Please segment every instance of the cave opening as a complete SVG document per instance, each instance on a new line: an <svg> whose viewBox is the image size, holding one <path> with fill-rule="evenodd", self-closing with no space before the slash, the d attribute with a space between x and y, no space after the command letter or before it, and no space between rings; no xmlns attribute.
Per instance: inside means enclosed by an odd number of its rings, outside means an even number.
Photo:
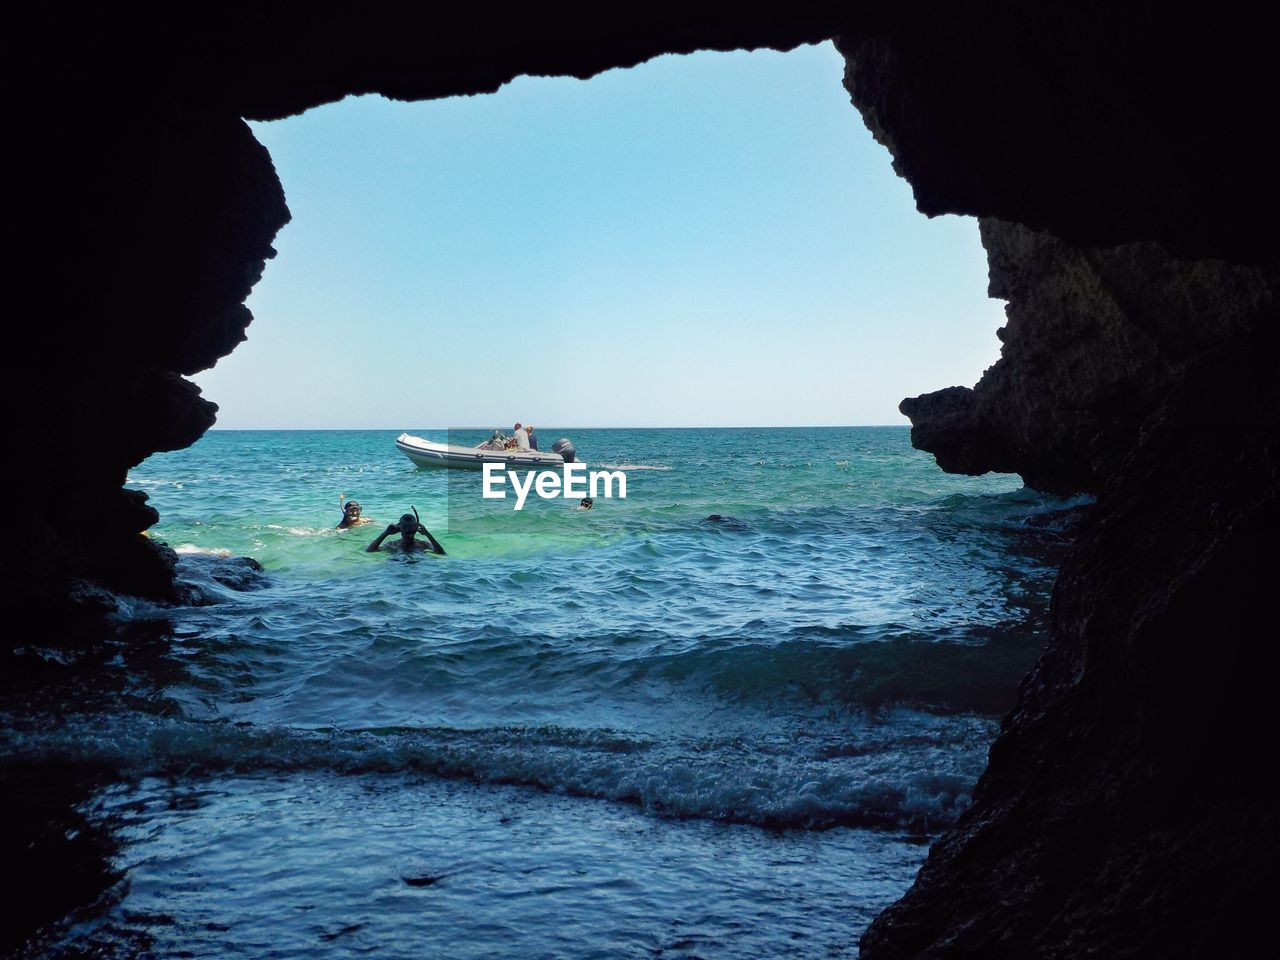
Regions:
<svg viewBox="0 0 1280 960"><path fill-rule="evenodd" d="M252 128L272 158L293 217L251 296L248 341L194 380L221 409L219 426L188 448L153 455L130 470L126 488L147 494L161 518L149 534L178 552L179 608L132 612L156 634L123 664L91 662L108 707L65 722L31 749L88 750L125 780L92 785L80 807L109 840L123 835L132 863L127 893L54 942L146 936L187 950L229 930L244 945L267 934L303 944L316 930L278 917L312 903L328 917L323 935L456 948L460 929L481 954L495 948L494 927L518 926L538 949L562 953L565 917L598 928L611 943L728 942L733 952L762 956L797 937L813 950L839 950L911 883L929 840L963 812L1018 681L1044 640L1046 601L1064 540L1040 519L1063 504L1026 490L1016 475L950 476L912 445L895 407L904 394L976 379L995 354L1002 306L985 295L985 254L971 218L925 219L848 102L841 56L827 44L792 51L671 56L590 79L520 78L490 96L409 104L354 98ZM587 461L628 472L630 496L583 512L544 502L505 516L478 513L436 472L415 470L391 443L400 428L450 440L533 415L545 440L570 432ZM447 544L446 558L384 558L361 547L410 507ZM247 868L292 876L280 898L186 897L178 873L193 869L212 890ZM425 924L414 900L384 901L386 887L436 890L449 922ZM339 498L359 499L370 526L336 529ZM547 892L523 907L522 887L501 877L544 876ZM766 887L781 880L796 893L779 912ZM154 682L153 696L116 698L142 676ZM307 864L340 864L322 881ZM150 924L162 901L173 925Z"/></svg>
<svg viewBox="0 0 1280 960"><path fill-rule="evenodd" d="M946 829L912 889L867 929L863 956L1111 953L1184 957L1239 952L1265 934L1265 877L1275 851L1274 806L1258 764L1270 735L1268 648L1254 639L1275 520L1276 145L1266 135L1271 35L1246 12L1086 6L908 9L860 4L843 17L641 17L624 30L538 14L441 22L439 15L209 16L198 33L116 9L37 30L40 84L20 106L33 176L21 199L41 260L25 286L44 293L26 356L57 362L22 364L21 444L44 468L28 554L7 585L27 609L50 613L48 636L20 631L5 675L4 794L20 891L3 949L43 926L25 953L81 953L142 944L160 954L344 949L415 956L432 947L485 956L513 943L544 952L810 954L840 952L917 871L925 840ZM926 213L979 215L993 293L1009 300L1002 356L977 385L919 396L907 405L918 442L947 471L1017 470L1035 488L1100 494L1065 553L1045 654L1025 681L968 812L961 812L999 713L982 688L1015 619L1034 648L1034 599L1057 565L1032 557L1060 534L1027 494L929 488L920 472L896 505L879 476L858 484L794 458L794 442L738 463L733 484L698 475L714 504L680 493L646 521L607 531L609 510L573 515L586 539L549 561L532 540L505 555L393 564L328 551L349 539L285 516L281 484L317 482L307 502L376 482L384 452L295 457L258 443L254 473L217 430L194 447L203 463L146 457L188 447L211 426L214 411L188 380L233 350L250 319L245 305L289 211L267 154L242 118L281 118L358 93L418 100L494 91L520 74L588 76L670 52L794 46L835 36L853 101ZM200 545L236 502L256 513L254 538L313 537L317 549L257 568ZM235 423L234 362L202 377ZM866 438L859 458L818 458L836 469L901 462ZM773 465L799 484L772 510L758 511ZM139 534L157 520L142 491L168 511L160 533L184 549L178 559ZM418 490L383 486L374 513ZM343 377L326 370L317 409ZM695 450L641 450L693 463ZM724 514L726 489L752 494ZM126 620L104 641L100 616ZM486 589L468 596L468 565Z"/></svg>
<svg viewBox="0 0 1280 960"><path fill-rule="evenodd" d="M897 401L911 393L974 381L997 355L1001 305L985 296L985 257L972 218L920 218L909 192L847 102L841 55L828 43L784 52L764 51L667 56L588 79L519 77L492 95L403 104L376 97L352 98L281 120L252 124L276 165L293 218L276 239L277 254L247 302L258 318L245 344L195 380L220 407L219 428L499 427L535 399L542 422L573 426L799 426L903 424ZM421 356L433 386L425 398L412 378L389 376L396 356ZM478 389L486 358L538 377L531 391L502 376Z"/></svg>
<svg viewBox="0 0 1280 960"><path fill-rule="evenodd" d="M829 45L794 51L674 56L586 80L521 78L490 97L409 104L353 99L253 128L273 159L293 215L253 296L249 341L196 380L222 408L223 425L186 450L155 455L129 473L162 515L152 534L179 551L182 582L211 603L172 615L176 647L201 665L164 689L182 709L155 749L169 766L200 752L219 771L188 817L155 819L215 879L227 822L252 823L254 851L284 836L261 812L285 802L316 827L284 859L289 873L358 841L371 861L344 874L372 936L389 936L361 870L392 871L408 887L458 884L447 913L485 945L487 921L521 922L554 953L558 926L522 912L504 887L501 914L475 900L486 870L568 877L554 906L623 938L663 938L652 917L697 941L764 909L733 947L752 953L796 935L835 948L906 888L929 838L963 811L999 720L1039 646L1061 538L1030 522L1054 505L1009 476L949 477L912 446L894 408L907 392L975 380L994 354L1001 306L985 296L985 257L972 219L926 220L846 100L842 57ZM572 436L585 457L630 472L632 497L583 514L540 503L525 516L464 515L451 488L397 456L394 430L448 427L448 437L530 416ZM385 562L359 548L410 504L447 544L447 567ZM797 867L795 903L774 920L750 879L781 845ZM716 862L742 891L694 922L676 914L715 886L696 861ZM331 522L341 496L358 499L375 525L341 532ZM351 832L339 820L363 790L378 826ZM616 897L583 898L619 870L630 879ZM827 900L843 884L854 889L853 923ZM118 802L154 804L167 789L144 784ZM243 555L263 563L266 574L225 566ZM628 840L656 823L657 845ZM423 850L407 859L396 849L406 836ZM168 882L159 849L154 882ZM438 811L415 822L417 803Z"/></svg>

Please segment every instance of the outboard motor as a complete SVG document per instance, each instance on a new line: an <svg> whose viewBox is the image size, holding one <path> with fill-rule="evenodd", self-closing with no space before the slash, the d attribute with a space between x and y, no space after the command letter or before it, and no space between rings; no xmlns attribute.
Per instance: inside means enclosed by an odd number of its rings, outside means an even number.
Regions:
<svg viewBox="0 0 1280 960"><path fill-rule="evenodd" d="M572 442L567 437L563 437L554 442L552 448L552 452L560 455L565 463L573 463L576 458L576 451Z"/></svg>

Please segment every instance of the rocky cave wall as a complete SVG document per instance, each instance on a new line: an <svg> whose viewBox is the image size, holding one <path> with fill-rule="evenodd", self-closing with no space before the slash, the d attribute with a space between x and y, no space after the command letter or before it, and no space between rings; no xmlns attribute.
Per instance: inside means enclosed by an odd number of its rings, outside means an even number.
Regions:
<svg viewBox="0 0 1280 960"><path fill-rule="evenodd" d="M932 453L947 472L980 474L992 471L1018 473L1031 487L1060 494L1097 493L1121 467L1143 425L1168 393L1194 370L1236 350L1249 339L1262 335L1274 317L1278 272L1274 264L1238 264L1222 259L1179 259L1160 243L1140 242L1105 248L1072 246L1047 233L1002 220L982 218L979 230L989 261L989 295L1006 301L1007 324L998 331L1002 354L974 388L954 387L902 401L899 409L912 420L912 444Z"/></svg>
<svg viewBox="0 0 1280 960"><path fill-rule="evenodd" d="M865 957L1222 954L1263 924L1260 878L1277 853L1275 817L1257 773L1274 729L1263 687L1276 659L1249 619L1266 617L1260 555L1274 539L1277 456L1277 150L1265 123L1273 109L1267 33L1241 6L1177 12L1153 5L853 4L831 14L717 18L648 14L605 26L566 16L467 17L385 10L340 14L207 8L199 30L113 9L37 24L21 33L33 88L18 98L25 292L33 294L8 382L19 442L39 471L39 490L18 500L35 534L5 580L13 601L50 615L107 601L96 587L170 598L172 555L140 534L157 518L142 496L121 490L128 469L152 452L190 445L212 424L216 409L186 378L235 348L251 318L243 304L289 214L274 168L243 119L278 117L361 91L411 99L491 91L520 73L587 75L670 51L776 47L837 37L853 102L927 212L979 215L994 294L1009 301L1002 356L979 384L904 401L916 442L952 471L1015 470L1041 489L1095 491L1099 502L1067 559L1053 597L1053 637L1005 724L968 815L936 845L914 888L866 932Z"/></svg>
<svg viewBox="0 0 1280 960"><path fill-rule="evenodd" d="M1280 371L1277 340L1276 150L1257 136L1257 118L1275 83L1261 75L1267 58L1248 19L1228 9L1171 16L1146 5L1104 10L1088 6L975 16L972 10L906 20L886 33L840 39L851 97L926 211L978 214L989 261L990 294L1007 301L1001 356L974 388L955 387L903 401L916 446L934 453L943 469L959 472L1011 471L1043 491L1096 493L1098 500L1063 566L1052 597L1052 637L1007 717L969 811L935 846L910 892L875 921L861 940L864 958L1246 956L1265 933L1264 885L1278 853L1276 816L1258 765L1277 729L1266 686L1277 656L1257 625L1267 622L1265 553L1276 535Z"/></svg>

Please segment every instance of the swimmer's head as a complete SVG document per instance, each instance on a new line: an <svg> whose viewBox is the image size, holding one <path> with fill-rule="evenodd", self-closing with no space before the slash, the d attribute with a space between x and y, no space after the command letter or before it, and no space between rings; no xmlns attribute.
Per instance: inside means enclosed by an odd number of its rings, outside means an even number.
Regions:
<svg viewBox="0 0 1280 960"><path fill-rule="evenodd" d="M349 520L354 520L360 517L362 509L358 502L354 500L350 500L345 503L343 510L345 517Z"/></svg>
<svg viewBox="0 0 1280 960"><path fill-rule="evenodd" d="M399 521L398 526L402 536L411 536L417 532L418 525L418 521L414 514L410 513L403 514Z"/></svg>
<svg viewBox="0 0 1280 960"><path fill-rule="evenodd" d="M579 507L582 509L589 510L593 508L594 502L592 497L584 497L580 502Z"/></svg>

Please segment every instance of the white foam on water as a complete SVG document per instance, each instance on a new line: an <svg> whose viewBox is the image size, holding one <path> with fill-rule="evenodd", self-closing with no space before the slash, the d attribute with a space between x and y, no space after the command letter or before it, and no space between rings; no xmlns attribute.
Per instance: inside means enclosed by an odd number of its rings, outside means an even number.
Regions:
<svg viewBox="0 0 1280 960"><path fill-rule="evenodd" d="M189 543L184 543L173 548L176 553L180 555L199 555L223 558L228 558L233 555L231 550L220 548L208 548L202 547Z"/></svg>
<svg viewBox="0 0 1280 960"><path fill-rule="evenodd" d="M710 820L779 828L820 829L854 826L930 831L952 822L968 806L970 788L979 771L970 758L933 749L916 752L892 748L844 758L782 757L739 744L713 741L656 739L615 732L548 727L471 730L436 728L371 731L310 730L136 716L131 718L95 718L56 729L9 729L0 738L9 763L69 763L86 768L109 769L126 776L327 772L363 777L410 773L478 784L518 786L539 791L619 802L665 818Z"/></svg>
<svg viewBox="0 0 1280 960"><path fill-rule="evenodd" d="M267 524L265 528L271 530L284 531L293 536L327 536L334 532L335 528L330 527L318 528L291 526L276 524Z"/></svg>

